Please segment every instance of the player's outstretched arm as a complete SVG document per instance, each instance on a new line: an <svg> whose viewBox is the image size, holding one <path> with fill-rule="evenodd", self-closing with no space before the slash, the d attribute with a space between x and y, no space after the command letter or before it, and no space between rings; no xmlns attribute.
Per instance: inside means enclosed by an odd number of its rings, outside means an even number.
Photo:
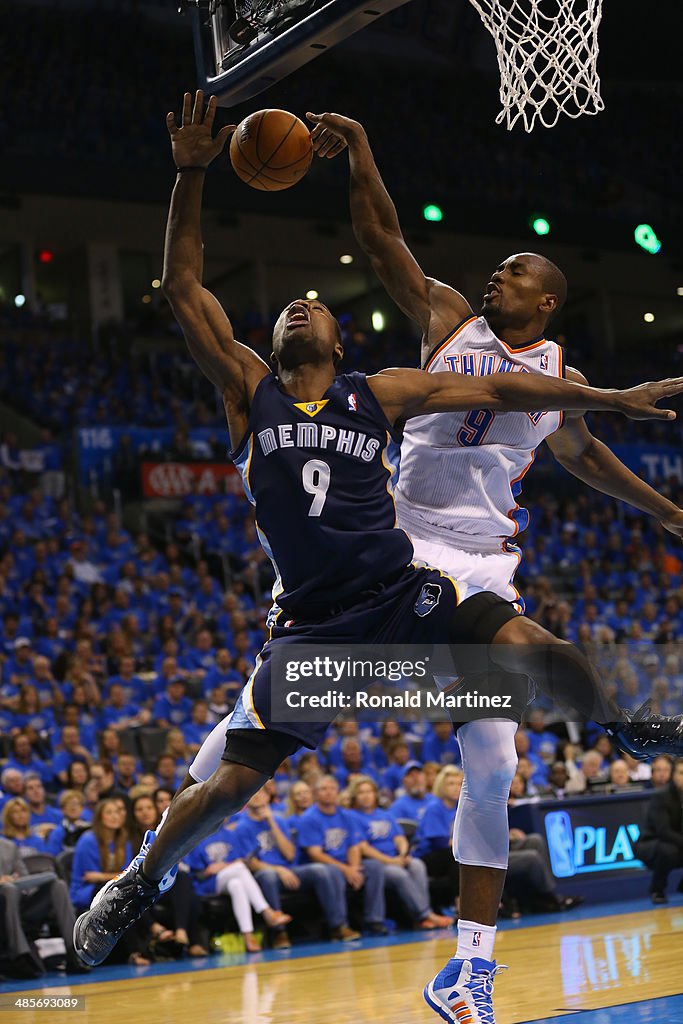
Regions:
<svg viewBox="0 0 683 1024"><path fill-rule="evenodd" d="M350 167L350 201L353 229L359 244L369 257L375 272L398 307L418 324L423 332L427 345L438 341L464 318L472 314L472 310L463 296L454 289L425 275L405 242L395 207L378 170L363 125L339 114L327 113L318 115L310 113L306 116L315 126L312 132L313 147L319 156L334 157L348 146Z"/></svg>
<svg viewBox="0 0 683 1024"><path fill-rule="evenodd" d="M426 414L482 408L498 411L615 411L633 419L673 420L677 416L673 410L657 408L657 401L683 393L683 377L645 384L627 390L601 389L537 373L499 373L475 378L457 373L430 374L423 371L399 368L385 370L368 378L368 383L391 423Z"/></svg>
<svg viewBox="0 0 683 1024"><path fill-rule="evenodd" d="M549 447L559 464L577 478L600 492L628 503L642 511L655 517L669 531L683 539L683 510L651 487L623 464L608 447L591 433L582 415L568 416L560 429L546 439ZM567 378L576 382L587 384L586 378L578 371L567 367Z"/></svg>
<svg viewBox="0 0 683 1024"><path fill-rule="evenodd" d="M211 98L205 112L202 92L198 90L192 110L190 93L184 93L182 126L178 128L174 113L168 113L166 120L178 173L171 200L166 231L162 288L185 337L190 352L204 374L222 394L233 443L237 443L246 430L250 400L257 385L269 371L267 364L248 347L236 342L229 319L215 296L202 285L203 267L203 248L201 234L201 208L205 169L222 150L234 126L223 128L213 137L212 129L216 106L215 96Z"/></svg>

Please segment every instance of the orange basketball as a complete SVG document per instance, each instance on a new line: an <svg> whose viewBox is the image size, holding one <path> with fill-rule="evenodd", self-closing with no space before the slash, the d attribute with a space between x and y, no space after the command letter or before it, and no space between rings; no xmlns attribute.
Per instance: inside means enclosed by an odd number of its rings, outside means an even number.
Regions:
<svg viewBox="0 0 683 1024"><path fill-rule="evenodd" d="M230 146L230 157L233 168L242 181L254 188L267 191L276 191L289 188L305 175L311 164L313 153L309 130L301 120L292 113L276 109L266 109L251 114L240 123L232 136Z"/></svg>

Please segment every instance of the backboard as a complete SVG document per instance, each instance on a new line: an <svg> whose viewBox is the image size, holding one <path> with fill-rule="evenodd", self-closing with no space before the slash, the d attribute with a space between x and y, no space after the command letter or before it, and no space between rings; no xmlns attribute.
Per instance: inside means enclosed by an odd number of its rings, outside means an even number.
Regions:
<svg viewBox="0 0 683 1024"><path fill-rule="evenodd" d="M207 96L216 95L219 106L231 107L250 99L357 31L369 25L385 14L405 4L409 0L207 0L185 0L185 6L192 7L194 41L199 85Z"/></svg>

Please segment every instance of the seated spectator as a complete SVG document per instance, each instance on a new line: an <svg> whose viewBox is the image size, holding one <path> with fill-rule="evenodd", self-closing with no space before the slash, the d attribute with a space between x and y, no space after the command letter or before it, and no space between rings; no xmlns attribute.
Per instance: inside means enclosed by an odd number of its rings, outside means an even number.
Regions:
<svg viewBox="0 0 683 1024"><path fill-rule="evenodd" d="M202 683L202 691L205 696L218 686L223 686L226 700L229 706L233 706L243 686L243 679L238 671L234 668L232 655L228 649L223 647L216 652L214 665L207 670Z"/></svg>
<svg viewBox="0 0 683 1024"><path fill-rule="evenodd" d="M51 707L46 707L41 704L37 687L31 684L24 684L20 689L19 697L14 715L14 723L21 731L32 727L42 741L46 740L56 729L56 722L54 712Z"/></svg>
<svg viewBox="0 0 683 1024"><path fill-rule="evenodd" d="M145 683L136 673L134 656L124 654L119 660L119 669L117 675L109 677L104 692L105 700L109 695L111 686L117 684L122 688L125 703L139 706L145 703L151 695L148 691Z"/></svg>
<svg viewBox="0 0 683 1024"><path fill-rule="evenodd" d="M530 750L530 741L529 736L525 729L519 728L515 736L515 746L518 757L518 763L524 757L531 767L531 771L528 772L525 764L523 771L527 779L528 787L530 795L535 787L541 787L547 783L547 767L538 755L532 754Z"/></svg>
<svg viewBox="0 0 683 1024"><path fill-rule="evenodd" d="M230 898L234 914L248 953L259 952L262 945L254 933L252 910L262 915L266 924L272 928L288 924L291 920L290 916L271 908L258 884L242 859L249 852L243 847L237 828L228 828L225 823L219 830L199 843L189 854L188 861L196 889L202 896L227 894Z"/></svg>
<svg viewBox="0 0 683 1024"><path fill-rule="evenodd" d="M433 794L435 798L426 809L415 835L413 853L424 861L430 878L446 879L454 898L459 890L459 867L454 859L452 851L452 835L463 776L462 771L452 765L446 765L440 772L434 785Z"/></svg>
<svg viewBox="0 0 683 1024"><path fill-rule="evenodd" d="M298 832L298 819L314 802L313 791L310 785L305 781L301 779L292 783L287 795L286 802L285 819L289 828L293 830L295 840Z"/></svg>
<svg viewBox="0 0 683 1024"><path fill-rule="evenodd" d="M309 862L330 865L338 869L352 890L363 890L363 907L365 923L372 934L387 934L384 924L385 910L383 875L378 861L368 861L363 865L360 844L361 840L354 813L339 806L339 786L334 776L326 775L317 780L313 788L315 804L302 814L298 822L298 845L303 849ZM344 924L332 934L334 938L349 941L348 921L345 907Z"/></svg>
<svg viewBox="0 0 683 1024"><path fill-rule="evenodd" d="M459 745L454 731L452 721L446 721L430 723L431 727L424 738L422 746L422 758L426 761L433 761L442 766L446 764L461 765L461 754Z"/></svg>
<svg viewBox="0 0 683 1024"><path fill-rule="evenodd" d="M14 978L38 978L45 974L44 967L27 938L26 929L33 929L44 924L52 924L63 939L66 947L66 969L68 973L85 973L88 969L79 961L73 945L74 910L65 881L56 878L28 888L25 881L30 875L16 844L5 838L0 838L0 945L0 952L8 958L10 964L4 969Z"/></svg>
<svg viewBox="0 0 683 1024"><path fill-rule="evenodd" d="M131 788L137 784L137 760L134 754L125 752L121 752L116 763L115 784L118 789L128 794Z"/></svg>
<svg viewBox="0 0 683 1024"><path fill-rule="evenodd" d="M176 775L179 781L182 781L186 776L188 767L192 760L192 754L184 738L183 732L177 728L172 728L167 733L164 753L174 759L176 770Z"/></svg>
<svg viewBox="0 0 683 1024"><path fill-rule="evenodd" d="M140 708L137 704L126 701L124 686L113 682L109 689L109 695L102 705L100 712L100 727L104 729L113 729L117 731L124 729L142 726L149 723L152 716L148 708Z"/></svg>
<svg viewBox="0 0 683 1024"><path fill-rule="evenodd" d="M306 751L296 759L296 770L298 778L310 786L323 774L323 769L316 751Z"/></svg>
<svg viewBox="0 0 683 1024"><path fill-rule="evenodd" d="M388 749L389 766L381 776L381 788L393 794L401 785L404 768L411 758L411 747L405 739L399 739L392 742Z"/></svg>
<svg viewBox="0 0 683 1024"><path fill-rule="evenodd" d="M528 834L517 828L511 828L510 833L510 851L504 898L504 904L512 898L517 898L537 911L550 912L572 909L583 902L583 897L563 897L558 895L549 861L547 847L542 837L536 833Z"/></svg>
<svg viewBox="0 0 683 1024"><path fill-rule="evenodd" d="M351 809L356 812L361 837L361 852L364 859L377 861L381 865L385 888L394 892L412 920L414 928L426 930L453 925L453 917L436 914L430 906L428 879L426 866L421 859L410 856L408 840L392 815L378 806L378 787L372 778L360 776L355 779L350 787Z"/></svg>
<svg viewBox="0 0 683 1024"><path fill-rule="evenodd" d="M154 803L160 818L164 811L170 806L175 790L162 786L158 786L154 791L153 795Z"/></svg>
<svg viewBox="0 0 683 1024"><path fill-rule="evenodd" d="M558 744L558 737L553 733L548 731L545 726L545 715L541 709L535 708L530 713L526 722L527 732L529 740L529 752L545 763L554 763Z"/></svg>
<svg viewBox="0 0 683 1024"><path fill-rule="evenodd" d="M346 884L343 874L330 864L300 864L294 833L287 821L272 812L270 801L265 789L261 789L252 797L239 817L237 831L248 856L247 862L271 907L281 911L281 893L286 890L314 891L331 934L340 933L346 922L345 890ZM289 948L290 942L286 931L283 925L273 933L272 948Z"/></svg>
<svg viewBox="0 0 683 1024"><path fill-rule="evenodd" d="M649 800L645 823L635 847L636 856L652 869L650 885L650 896L654 904L664 904L668 902L667 890L668 878L671 871L683 865L683 758L676 758L671 779L666 785L661 786ZM683 891L683 886L679 885L679 891Z"/></svg>
<svg viewBox="0 0 683 1024"><path fill-rule="evenodd" d="M629 767L627 763L624 759L616 759L609 765L608 780L613 792L625 792L632 788L636 784L632 782L629 773Z"/></svg>
<svg viewBox="0 0 683 1024"><path fill-rule="evenodd" d="M69 765L66 775L66 784L69 789L84 791L90 779L90 770L85 762L81 760L75 760Z"/></svg>
<svg viewBox="0 0 683 1024"><path fill-rule="evenodd" d="M70 887L70 894L78 916L89 907L95 893L108 881L116 877L132 858L131 846L125 826L126 813L117 799L104 799L99 802L96 808L92 828L81 835L75 845ZM152 962L143 953L151 937L150 917L147 913L121 937L120 946L129 963L138 966L147 966Z"/></svg>
<svg viewBox="0 0 683 1024"><path fill-rule="evenodd" d="M182 735L187 746L189 759L192 759L213 729L215 722L209 714L209 706L206 700L201 699L195 701L193 706L191 720L182 727Z"/></svg>
<svg viewBox="0 0 683 1024"><path fill-rule="evenodd" d="M550 768L548 776L548 785L539 789L539 795L544 799L563 799L567 794L567 787L569 780L569 774L565 763L557 761Z"/></svg>
<svg viewBox="0 0 683 1024"><path fill-rule="evenodd" d="M53 827L61 822L62 816L58 809L47 803L45 790L42 780L38 774L27 774L24 780L24 799L28 802L30 813L30 830L45 840Z"/></svg>
<svg viewBox="0 0 683 1024"><path fill-rule="evenodd" d="M37 774L43 781L48 786L54 778L54 768L49 762L36 757L32 748L31 741L27 733L23 731L13 735L10 744L10 755L7 760L6 767L15 769L24 775L31 774Z"/></svg>
<svg viewBox="0 0 683 1024"><path fill-rule="evenodd" d="M105 729L101 732L98 747L98 761L107 760L115 767L122 749L121 744L121 738L117 730L110 727Z"/></svg>
<svg viewBox="0 0 683 1024"><path fill-rule="evenodd" d="M86 819L85 801L83 794L76 790L67 789L62 792L59 799L59 806L61 814L60 822L48 835L46 843L49 852L54 856L65 850L73 848L82 834L91 827L92 815Z"/></svg>
<svg viewBox="0 0 683 1024"><path fill-rule="evenodd" d="M650 786L657 789L667 786L672 779L673 771L673 761L668 755L660 755L652 760L651 767Z"/></svg>
<svg viewBox="0 0 683 1024"><path fill-rule="evenodd" d="M93 760L92 756L88 750L82 745L79 730L73 726L65 726L61 733L61 744L52 761L52 769L59 782L63 786L67 785L67 770L70 764L76 760L84 761L89 767Z"/></svg>
<svg viewBox="0 0 683 1024"><path fill-rule="evenodd" d="M24 776L22 772L13 768L5 768L0 776L0 786L2 789L2 796L0 796L0 810L2 810L7 802L11 799L23 796L24 788Z"/></svg>
<svg viewBox="0 0 683 1024"><path fill-rule="evenodd" d="M607 782L607 774L602 769L603 758L599 751L589 750L584 754L579 774L569 781L567 785L567 794L575 794L589 792L597 787L603 787Z"/></svg>
<svg viewBox="0 0 683 1024"><path fill-rule="evenodd" d="M2 813L2 834L4 838L13 842L17 847L21 856L27 856L49 852L45 843L38 835L31 834L30 825L30 812L28 803L22 797L15 797L5 803Z"/></svg>
<svg viewBox="0 0 683 1024"><path fill-rule="evenodd" d="M439 775L441 767L437 762L431 761L423 761L423 770L425 775L427 790L428 793L433 793L434 786Z"/></svg>
<svg viewBox="0 0 683 1024"><path fill-rule="evenodd" d="M157 943L162 948L172 942L176 944L191 957L207 956L208 952L201 942L201 935L199 925L200 901L194 890L189 872L181 869L178 873L174 885L155 905L152 911L154 916L157 907L163 915L170 917L170 930L166 930L157 936ZM136 850L140 847L146 832L157 828L160 818L151 794L140 794L133 799L131 807L131 844Z"/></svg>
<svg viewBox="0 0 683 1024"><path fill-rule="evenodd" d="M389 754L392 744L399 740L406 739L398 722L391 720L386 720L381 723L380 730L379 739L373 747L371 751L371 759L375 768L380 771L386 769L389 765Z"/></svg>
<svg viewBox="0 0 683 1024"><path fill-rule="evenodd" d="M181 727L191 719L192 709L192 702L185 694L186 690L185 681L179 677L175 677L168 684L164 693L159 696L155 701L152 713L157 725L162 728Z"/></svg>
<svg viewBox="0 0 683 1024"><path fill-rule="evenodd" d="M214 640L210 630L202 629L197 633L195 646L187 648L184 655L186 665L192 674L193 678L204 679L206 675L214 666L216 662L216 656Z"/></svg>
<svg viewBox="0 0 683 1024"><path fill-rule="evenodd" d="M396 821L406 820L419 824L429 804L437 798L427 791L426 775L421 764L416 761L410 761L403 767L402 781L403 795L398 797L389 807L389 811Z"/></svg>
<svg viewBox="0 0 683 1024"><path fill-rule="evenodd" d="M344 788L352 782L354 778L361 774L374 776L375 772L368 759L368 752L358 738L349 735L341 741L341 763L335 767L334 774L341 788Z"/></svg>
<svg viewBox="0 0 683 1024"><path fill-rule="evenodd" d="M177 789L179 784L183 781L187 772L187 764L183 768L179 768L175 758L169 754L163 754L157 759L156 768L156 774L159 785L167 788L173 792Z"/></svg>

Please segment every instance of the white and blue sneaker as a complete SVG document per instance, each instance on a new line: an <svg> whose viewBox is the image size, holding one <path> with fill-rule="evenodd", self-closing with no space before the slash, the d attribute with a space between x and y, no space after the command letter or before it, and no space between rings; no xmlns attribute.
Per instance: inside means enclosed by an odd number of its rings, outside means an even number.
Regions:
<svg viewBox="0 0 683 1024"><path fill-rule="evenodd" d="M156 838L156 832L152 830L147 830L144 835L140 849L123 872L100 889L94 896L89 907L93 909L106 893L107 889L115 884L117 880L132 869L136 871L141 867L145 858ZM174 884L178 873L178 866L176 865L166 873L158 884L159 897L170 890Z"/></svg>
<svg viewBox="0 0 683 1024"><path fill-rule="evenodd" d="M504 965L497 966L496 962L475 957L470 960L451 958L446 966L424 988L424 997L429 1006L444 1020L453 1024L495 1024L492 1000L494 975L499 971L506 969Z"/></svg>

